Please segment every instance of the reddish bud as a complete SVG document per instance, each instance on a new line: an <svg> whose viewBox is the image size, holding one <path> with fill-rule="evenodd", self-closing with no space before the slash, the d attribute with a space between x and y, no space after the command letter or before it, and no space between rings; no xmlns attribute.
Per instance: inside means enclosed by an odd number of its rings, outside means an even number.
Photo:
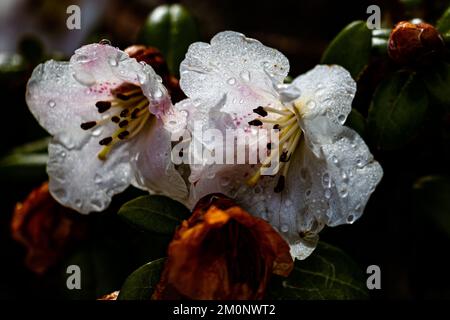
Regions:
<svg viewBox="0 0 450 320"><path fill-rule="evenodd" d="M433 56L442 52L444 48L444 43L442 38L438 31L432 25L425 23L419 23L415 24L407 21L402 21L397 24L390 34L388 49L388 53L392 60L399 64L406 65L429 60Z"/></svg>

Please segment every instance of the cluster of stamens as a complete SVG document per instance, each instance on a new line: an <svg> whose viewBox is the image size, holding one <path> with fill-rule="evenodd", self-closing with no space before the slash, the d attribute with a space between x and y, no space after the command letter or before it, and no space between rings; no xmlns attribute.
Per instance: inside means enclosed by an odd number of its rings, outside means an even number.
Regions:
<svg viewBox="0 0 450 320"><path fill-rule="evenodd" d="M273 152L271 143L268 143L267 148L271 153L261 162L260 167L247 181L248 185L253 186L258 182L262 174L261 168L269 166L276 154L279 156L279 161L281 173L278 177L277 183L274 189L274 192L278 193L284 190L286 177L288 173L291 157L296 148L299 143L302 133L297 120L299 116L295 107L292 110L285 107L281 109L277 109L269 106L264 107L260 106L253 110L253 112L261 116L247 123L250 125L258 127L265 125L271 125L273 130L279 130L279 142L278 144L279 152Z"/></svg>
<svg viewBox="0 0 450 320"><path fill-rule="evenodd" d="M142 128L148 120L151 115L148 108L149 103L148 99L144 96L140 87L129 83L126 83L111 91L113 98L108 101L97 101L95 105L99 114L106 114L109 110L109 114L99 121L89 121L81 124L81 129L86 130L93 129L110 121L116 124L118 128L111 136L104 137L98 142L102 147L101 151L97 155L99 159L104 160L115 144L120 141L134 137Z"/></svg>

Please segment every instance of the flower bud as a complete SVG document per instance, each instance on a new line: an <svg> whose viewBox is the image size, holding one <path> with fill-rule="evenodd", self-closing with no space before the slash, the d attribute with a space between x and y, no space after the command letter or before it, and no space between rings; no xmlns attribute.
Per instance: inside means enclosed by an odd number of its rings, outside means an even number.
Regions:
<svg viewBox="0 0 450 320"><path fill-rule="evenodd" d="M169 246L167 260L160 280L152 297L154 299L188 299L201 300L260 299L264 297L267 283L272 273L287 277L293 267L293 261L290 254L289 246L273 228L265 221L251 215L237 205L230 199L222 195L215 194L204 197L198 203L191 217L180 226Z"/></svg>
<svg viewBox="0 0 450 320"><path fill-rule="evenodd" d="M392 60L399 64L406 65L422 62L431 58L435 55L440 53L444 48L444 43L442 38L436 28L429 24L421 22L419 23L414 23L403 21L397 24L390 34L388 49L388 53Z"/></svg>

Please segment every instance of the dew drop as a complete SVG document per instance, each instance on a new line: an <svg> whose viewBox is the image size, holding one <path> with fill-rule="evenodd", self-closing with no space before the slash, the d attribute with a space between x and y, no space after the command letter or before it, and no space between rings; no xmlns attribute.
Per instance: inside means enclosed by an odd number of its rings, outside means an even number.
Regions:
<svg viewBox="0 0 450 320"><path fill-rule="evenodd" d="M337 157L336 156L332 156L331 159L334 164L338 164L339 161Z"/></svg>
<svg viewBox="0 0 450 320"><path fill-rule="evenodd" d="M229 185L231 181L231 179L227 177L223 177L221 180L220 185L221 183L221 186L225 187Z"/></svg>
<svg viewBox="0 0 450 320"><path fill-rule="evenodd" d="M79 71L75 73L74 72L73 77L74 79L81 84L85 86L91 86L96 83L96 81L94 77L90 73L83 71Z"/></svg>
<svg viewBox="0 0 450 320"><path fill-rule="evenodd" d="M305 196L308 197L310 197L311 193L311 189L307 189L305 192Z"/></svg>
<svg viewBox="0 0 450 320"><path fill-rule="evenodd" d="M309 100L306 104L306 106L307 108L312 109L316 107L316 102L313 100Z"/></svg>
<svg viewBox="0 0 450 320"><path fill-rule="evenodd" d="M287 233L289 230L289 226L285 224L281 226L281 230L283 233Z"/></svg>
<svg viewBox="0 0 450 320"><path fill-rule="evenodd" d="M143 73L138 73L137 76L138 80L141 85L145 84L147 80L147 75Z"/></svg>
<svg viewBox="0 0 450 320"><path fill-rule="evenodd" d="M329 187L330 185L330 177L328 173L324 173L322 177L322 182L324 187Z"/></svg>
<svg viewBox="0 0 450 320"><path fill-rule="evenodd" d="M78 55L77 57L76 55L75 61L81 63L85 63L89 61L90 61L89 57L85 55Z"/></svg>
<svg viewBox="0 0 450 320"><path fill-rule="evenodd" d="M246 71L242 71L240 74L240 76L244 81L249 82L251 78L250 73L249 71L245 70Z"/></svg>
<svg viewBox="0 0 450 320"><path fill-rule="evenodd" d="M82 200L80 199L76 199L75 202L75 206L79 208L81 208L82 204Z"/></svg>
<svg viewBox="0 0 450 320"><path fill-rule="evenodd" d="M346 198L348 194L348 192L346 188L344 188L340 190L339 193L342 198Z"/></svg>
<svg viewBox="0 0 450 320"><path fill-rule="evenodd" d="M338 119L339 123L344 124L346 119L346 116L342 114L338 116Z"/></svg>
<svg viewBox="0 0 450 320"><path fill-rule="evenodd" d="M48 105L50 108L54 108L56 105L55 101L54 100L50 100L48 101Z"/></svg>
<svg viewBox="0 0 450 320"><path fill-rule="evenodd" d="M162 93L161 89L158 88L154 93L154 95L153 93L154 98L159 99L163 97L163 91Z"/></svg>
<svg viewBox="0 0 450 320"><path fill-rule="evenodd" d="M349 215L347 218L347 222L349 223L353 223L354 221L354 216L353 215Z"/></svg>
<svg viewBox="0 0 450 320"><path fill-rule="evenodd" d="M97 184L100 184L103 180L102 176L101 175L97 173L94 178L94 182Z"/></svg>
<svg viewBox="0 0 450 320"><path fill-rule="evenodd" d="M66 197L66 191L63 189L57 189L52 192L54 196L60 200L64 200Z"/></svg>
<svg viewBox="0 0 450 320"><path fill-rule="evenodd" d="M229 85L233 85L236 84L236 79L232 77L233 78L229 78L227 81L227 82Z"/></svg>
<svg viewBox="0 0 450 320"><path fill-rule="evenodd" d="M346 173L344 172L342 172L341 176L343 181L345 182L348 181L348 177Z"/></svg>
<svg viewBox="0 0 450 320"><path fill-rule="evenodd" d="M110 66L114 67L118 66L118 61L116 57L112 56L110 58L109 56L108 62Z"/></svg>
<svg viewBox="0 0 450 320"><path fill-rule="evenodd" d="M102 129L100 128L96 128L96 129L92 131L92 136L96 137L100 136L101 132L102 134Z"/></svg>
<svg viewBox="0 0 450 320"><path fill-rule="evenodd" d="M104 45L111 45L111 41L107 39L103 39L99 41L99 44Z"/></svg>
<svg viewBox="0 0 450 320"><path fill-rule="evenodd" d="M244 102L243 98L242 100L241 98L239 101L239 104L243 104Z"/></svg>
<svg viewBox="0 0 450 320"><path fill-rule="evenodd" d="M363 162L362 159L358 157L356 160L356 165L360 168L364 167L363 166Z"/></svg>
<svg viewBox="0 0 450 320"><path fill-rule="evenodd" d="M331 197L331 190L329 189L325 189L324 194L324 195L326 199L330 199Z"/></svg>

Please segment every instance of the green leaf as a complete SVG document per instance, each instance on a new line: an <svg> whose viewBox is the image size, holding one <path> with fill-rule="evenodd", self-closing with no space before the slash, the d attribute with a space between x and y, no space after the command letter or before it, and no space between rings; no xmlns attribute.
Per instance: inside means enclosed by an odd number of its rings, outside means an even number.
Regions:
<svg viewBox="0 0 450 320"><path fill-rule="evenodd" d="M366 121L365 119L360 112L353 108L347 118L345 125L355 130L361 137L365 136L366 125Z"/></svg>
<svg viewBox="0 0 450 320"><path fill-rule="evenodd" d="M419 179L413 186L414 194L414 208L418 214L416 218L420 221L425 218L430 218L437 224L440 229L450 236L450 179L440 176L427 176Z"/></svg>
<svg viewBox="0 0 450 320"><path fill-rule="evenodd" d="M47 149L49 138L45 138L19 146L10 151L7 155L0 159L0 175L4 181L14 178L14 180L29 180L40 179L46 176L46 167L48 159Z"/></svg>
<svg viewBox="0 0 450 320"><path fill-rule="evenodd" d="M427 93L421 80L417 77L415 73L402 72L398 72L383 81L376 90L369 110L368 119L368 130L371 137L378 148L387 149L394 149L399 147L408 142L418 131L422 123L428 107L428 98Z"/></svg>
<svg viewBox="0 0 450 320"><path fill-rule="evenodd" d="M443 105L450 106L450 64L443 62L439 62L433 67L428 69L423 76L423 80L430 95L436 102Z"/></svg>
<svg viewBox="0 0 450 320"><path fill-rule="evenodd" d="M278 281L272 281L268 290L267 295L269 299L279 299L320 300L368 299L368 291L366 284L365 275L351 258L339 249L323 242L319 242L318 246L312 255L305 260L300 261L296 260L294 269L288 278L277 278Z"/></svg>
<svg viewBox="0 0 450 320"><path fill-rule="evenodd" d="M347 69L351 74L353 78L357 80L362 72L369 62L371 50L372 42L371 43L372 35L371 30L368 29L365 21L355 21L347 26L335 37L322 56L321 63L326 64L335 64L340 65Z"/></svg>
<svg viewBox="0 0 450 320"><path fill-rule="evenodd" d="M141 30L138 40L142 44L156 47L161 51L165 58L172 74L178 75L179 71L179 66L184 57L189 45L199 39L199 35L196 23L194 19L186 8L179 4L173 4L171 5L161 5L151 12Z"/></svg>
<svg viewBox="0 0 450 320"><path fill-rule="evenodd" d="M180 203L165 196L153 195L139 197L128 202L123 205L118 212L119 216L123 218L140 229L161 234L165 234L172 235L176 228L182 221L190 216L190 213L188 209Z"/></svg>
<svg viewBox="0 0 450 320"><path fill-rule="evenodd" d="M441 34L448 34L450 31L450 7L447 8L447 9L438 21L436 25L436 26L438 30Z"/></svg>
<svg viewBox="0 0 450 320"><path fill-rule="evenodd" d="M156 285L159 281L164 264L166 258L162 258L157 260L150 262L142 266L128 276L119 293L118 300L150 300Z"/></svg>

